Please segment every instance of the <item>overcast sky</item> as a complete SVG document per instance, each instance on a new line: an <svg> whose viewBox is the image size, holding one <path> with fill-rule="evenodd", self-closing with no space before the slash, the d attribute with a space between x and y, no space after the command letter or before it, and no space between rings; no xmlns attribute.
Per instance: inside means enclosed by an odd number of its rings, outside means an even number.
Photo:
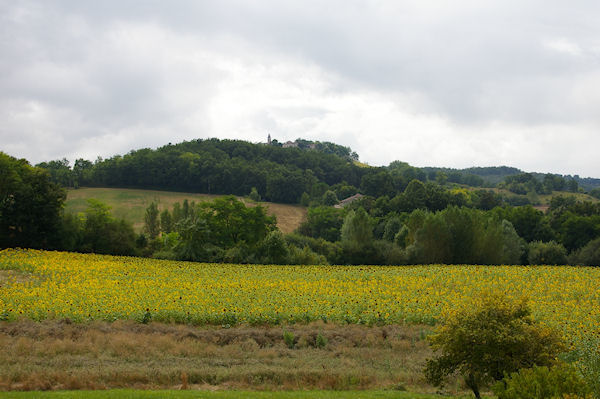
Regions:
<svg viewBox="0 0 600 399"><path fill-rule="evenodd" d="M525 170L600 177L600 1L426 0L404 1L315 0L117 1L34 1L0 0L0 151L37 163L45 160L107 157L137 149L200 138L233 138L264 143L268 134L282 142L299 138L340 143L355 150L363 162L384 166L397 159L419 166L457 167L507 165Z"/></svg>

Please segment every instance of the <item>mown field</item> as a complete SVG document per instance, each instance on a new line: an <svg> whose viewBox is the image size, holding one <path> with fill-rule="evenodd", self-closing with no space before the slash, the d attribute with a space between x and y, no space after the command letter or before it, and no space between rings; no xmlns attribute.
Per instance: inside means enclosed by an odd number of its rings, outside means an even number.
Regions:
<svg viewBox="0 0 600 399"><path fill-rule="evenodd" d="M140 232L143 227L145 210L152 201L156 202L160 210L169 209L177 202L181 203L185 200L198 202L215 200L220 195L214 195L191 193L184 193L150 190L103 188L81 188L68 190L67 194L66 211L76 213L85 211L87 204L87 199L94 198L110 206L112 214L118 218L123 218L133 224L136 231ZM289 233L295 230L306 217L306 208L300 206L265 202L261 204L268 209L268 213L277 217L277 224L282 233ZM254 205L251 201L246 205Z"/></svg>
<svg viewBox="0 0 600 399"><path fill-rule="evenodd" d="M120 390L112 390L110 391L78 391L54 392L0 393L0 398L5 399L78 399L82 398L89 399L187 399L313 399L433 399L440 397L436 395L418 394L394 391L306 391L282 392L223 391L209 392L187 391L142 391ZM445 398L450 399L454 397L444 396Z"/></svg>

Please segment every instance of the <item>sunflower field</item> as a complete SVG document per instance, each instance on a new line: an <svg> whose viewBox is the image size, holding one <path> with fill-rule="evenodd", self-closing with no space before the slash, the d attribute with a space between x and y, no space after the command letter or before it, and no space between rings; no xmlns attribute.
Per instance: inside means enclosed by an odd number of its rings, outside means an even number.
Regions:
<svg viewBox="0 0 600 399"><path fill-rule="evenodd" d="M525 295L529 300L535 319L559 329L572 341L600 333L600 268L541 266L534 267L514 266L433 265L415 266L288 266L192 263L137 258L31 250L7 249L0 252L0 320L66 318L74 321L131 319L143 322L153 321L232 326L236 324L271 324L317 321L368 324L434 323L467 306L472 306L484 292L498 291L515 298Z"/></svg>

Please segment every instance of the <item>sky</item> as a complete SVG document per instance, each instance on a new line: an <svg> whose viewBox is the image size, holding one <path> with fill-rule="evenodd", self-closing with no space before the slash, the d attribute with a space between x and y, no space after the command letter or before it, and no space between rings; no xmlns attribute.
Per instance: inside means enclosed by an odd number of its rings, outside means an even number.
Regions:
<svg viewBox="0 0 600 399"><path fill-rule="evenodd" d="M437 0L311 0L93 1L71 0L36 1L0 0L0 151L36 163L57 159L104 158L134 150L201 138L237 139L265 143L268 134L280 141L303 139L333 142L353 148L363 161L378 167L399 159L414 166L466 167L507 165L530 171L600 177L600 1L529 0Z"/></svg>

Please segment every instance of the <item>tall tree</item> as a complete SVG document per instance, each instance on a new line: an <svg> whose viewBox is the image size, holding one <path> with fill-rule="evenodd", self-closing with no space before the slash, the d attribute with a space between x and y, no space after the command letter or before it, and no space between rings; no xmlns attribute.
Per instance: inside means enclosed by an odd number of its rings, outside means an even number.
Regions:
<svg viewBox="0 0 600 399"><path fill-rule="evenodd" d="M156 203L153 200L146 209L144 219L144 230L148 235L150 239L155 239L160 232L160 226L159 211Z"/></svg>
<svg viewBox="0 0 600 399"><path fill-rule="evenodd" d="M24 159L19 160L0 152L0 247L5 247L56 248L60 242L59 232L63 205L66 197L65 191L58 185L52 182L48 172L40 168L33 167Z"/></svg>

